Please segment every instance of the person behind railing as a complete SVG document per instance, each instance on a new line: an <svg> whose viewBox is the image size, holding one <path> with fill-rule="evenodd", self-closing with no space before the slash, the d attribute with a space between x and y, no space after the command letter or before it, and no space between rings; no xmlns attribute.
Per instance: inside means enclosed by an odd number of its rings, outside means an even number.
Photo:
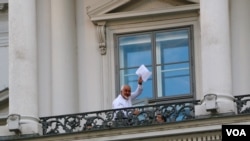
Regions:
<svg viewBox="0 0 250 141"><path fill-rule="evenodd" d="M123 85L121 88L120 94L113 100L112 104L112 108L115 109L125 108L132 107L132 100L137 99L135 98L142 94L143 88L142 83L143 81L141 76L139 76L138 80L138 84L137 89L133 92L131 92L131 87L128 85ZM137 110L133 110L133 114L136 115L140 114L139 113L139 111ZM128 113L124 113L125 118Z"/></svg>
<svg viewBox="0 0 250 141"><path fill-rule="evenodd" d="M93 126L92 127L92 123L87 122L84 126L84 130L91 130Z"/></svg>
<svg viewBox="0 0 250 141"><path fill-rule="evenodd" d="M161 124L161 123L165 123L166 121L166 120L165 116L160 113L157 113L156 118L156 123Z"/></svg>

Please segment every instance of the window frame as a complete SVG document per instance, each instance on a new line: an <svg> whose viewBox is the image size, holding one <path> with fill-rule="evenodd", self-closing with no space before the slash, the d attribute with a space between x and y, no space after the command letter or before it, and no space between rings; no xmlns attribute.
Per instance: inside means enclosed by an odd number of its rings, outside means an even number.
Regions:
<svg viewBox="0 0 250 141"><path fill-rule="evenodd" d="M102 21L98 22L98 25L105 22L105 41L107 49L106 55L102 55L100 59L102 60L101 62L102 86L101 85L104 99L103 102L105 108L110 108L110 103L112 103L112 100L116 98L120 93L120 88L118 83L119 81L115 74L116 74L116 61L117 55L115 52L116 47L115 44L115 34L123 34L136 32L140 32L154 30L159 30L169 28L174 28L186 26L193 26L194 38L194 53L195 59L194 57L195 65L195 82L196 87L193 89L195 90L194 99L203 99L202 78L202 67L201 63L202 59L201 54L201 50L200 31L199 16L198 12L195 10L187 12L178 14L174 13L169 16L155 16L153 22L150 16L146 16L140 19L124 18L117 20L110 20ZM176 100L171 100L172 103ZM152 100L150 103L154 103ZM161 102L155 102L156 104ZM199 9L199 5L197 8ZM165 102L167 101L162 101Z"/></svg>
<svg viewBox="0 0 250 141"><path fill-rule="evenodd" d="M169 27L158 29L154 29L143 31L139 31L122 33L118 33L113 35L114 36L115 52L114 50L115 62L115 72L116 84L116 89L121 88L119 87L123 84L120 84L120 75L119 48L118 38L120 37L145 34L149 33L151 38L151 43L153 47L151 51L152 61L152 73L153 77L152 78L152 89L153 93L152 98L148 99L149 103L164 103L176 101L179 101L194 100L196 95L195 86L195 60L194 55L195 57L194 36L194 29L193 24L189 24L189 25L178 26L174 27ZM156 82L157 76L156 78L157 73L156 68L157 70L156 55L156 34L168 31L177 31L182 29L187 29L188 31L189 39L189 54L188 52L189 57L188 61L190 70L189 76L190 80L190 93L188 94L182 94L175 96L168 96L158 97L157 91L157 86Z"/></svg>

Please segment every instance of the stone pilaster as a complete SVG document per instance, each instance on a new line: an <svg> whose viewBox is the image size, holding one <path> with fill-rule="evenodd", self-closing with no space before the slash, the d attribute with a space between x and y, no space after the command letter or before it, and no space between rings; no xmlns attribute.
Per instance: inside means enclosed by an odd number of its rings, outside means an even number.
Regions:
<svg viewBox="0 0 250 141"><path fill-rule="evenodd" d="M201 45L202 67L202 85L204 100L202 105L196 107L196 112L197 116L210 114L210 112L219 113L235 113L236 109L235 105L233 101L232 88L232 78L231 55L230 39L229 20L229 0L200 0L200 12L201 34Z"/></svg>
<svg viewBox="0 0 250 141"><path fill-rule="evenodd" d="M77 67L77 51L76 34L76 30L75 1L69 0L51 0L51 9L52 17L51 15L52 35L52 114L55 115L73 113L79 112L78 111L79 106L78 101L78 90Z"/></svg>
<svg viewBox="0 0 250 141"><path fill-rule="evenodd" d="M37 67L37 49L36 26L36 1L32 0L18 1L13 0L9 0L9 111L8 126L11 131L19 132L22 134L34 134L41 133L41 126L39 125L38 110L38 90Z"/></svg>

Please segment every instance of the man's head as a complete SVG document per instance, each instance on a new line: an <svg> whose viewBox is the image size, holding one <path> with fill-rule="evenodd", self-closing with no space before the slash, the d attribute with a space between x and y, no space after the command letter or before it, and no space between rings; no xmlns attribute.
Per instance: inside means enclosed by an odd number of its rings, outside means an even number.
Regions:
<svg viewBox="0 0 250 141"><path fill-rule="evenodd" d="M121 88L121 94L123 98L128 99L130 97L131 93L131 87L128 85L123 85Z"/></svg>
<svg viewBox="0 0 250 141"><path fill-rule="evenodd" d="M165 117L161 114L157 114L156 117L156 121L159 123L164 123L166 121Z"/></svg>

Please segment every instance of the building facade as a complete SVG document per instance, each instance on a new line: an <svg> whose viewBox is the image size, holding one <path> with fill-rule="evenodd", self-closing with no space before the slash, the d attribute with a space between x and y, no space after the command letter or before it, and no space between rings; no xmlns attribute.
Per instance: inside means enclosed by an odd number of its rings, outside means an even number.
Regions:
<svg viewBox="0 0 250 141"><path fill-rule="evenodd" d="M9 88L0 94L0 102L8 100L4 105L2 121L6 120L6 125L2 124L0 128L0 138L6 139L19 138L15 135L29 135L26 140L49 140L64 138L71 140L152 140L156 139L163 140L211 140L216 141L221 139L221 124L249 124L249 115L237 116L239 113L235 97L250 93L250 72L249 53L250 22L249 13L250 1L246 0L136 0L42 0L38 1L30 0L15 1L11 0L4 0L0 2L5 6L0 14L2 46L0 47L1 61L0 75L3 80L0 85L0 89ZM141 99L148 99L148 105L193 100L201 101L193 107L196 120L160 125L155 125L148 127L118 129L83 133L52 136L43 136L40 117L47 117L96 111L111 109L113 99L119 94L120 86L124 83L134 84L133 79L134 75L130 76L140 64L145 64L152 73L151 79L143 84L145 90ZM34 134L40 137L30 138Z"/></svg>

